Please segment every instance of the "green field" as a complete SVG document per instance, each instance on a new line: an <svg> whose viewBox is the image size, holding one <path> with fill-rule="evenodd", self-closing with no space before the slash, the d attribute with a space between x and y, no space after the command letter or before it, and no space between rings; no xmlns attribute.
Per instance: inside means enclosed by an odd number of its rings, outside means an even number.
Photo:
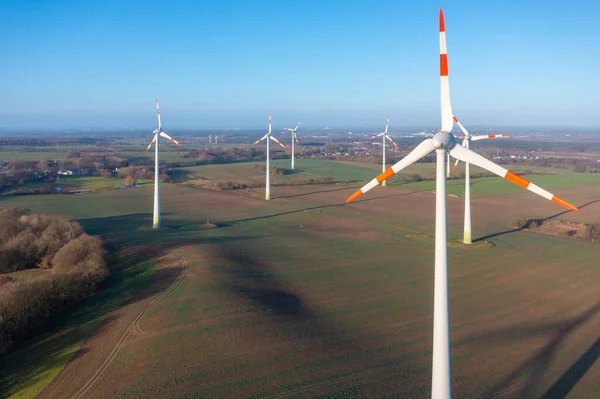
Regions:
<svg viewBox="0 0 600 399"><path fill-rule="evenodd" d="M374 178L380 171L382 166L378 165L322 160L307 160L301 159L296 161L296 169L295 173L279 176L271 175L271 184L283 184L299 180L318 179L333 177L334 181L367 182ZM264 182L264 173L253 169L253 165L264 165L264 162L253 162L222 165L206 165L182 168L176 170L189 172L187 184L204 186L207 182L218 182L235 181L241 183ZM517 173L524 170L537 173L533 175L523 175L528 179L536 184L549 190L563 188L586 186L600 184L600 175L594 174L578 174L563 169L523 166L506 166ZM523 189L499 177L472 178L471 187L471 193L473 197L493 196L515 194L523 191ZM418 174L426 179L433 179L436 165L428 163L418 163L412 165L389 180L390 185L402 185L408 188L416 190L434 191L435 180L424 181L416 183L408 183L401 181L413 174ZM464 196L464 179L452 179L447 181L447 193L460 196ZM289 168L290 160L273 160L270 164L282 168ZM482 173L483 169L472 167L472 174ZM455 174L464 172L464 164L461 163Z"/></svg>
<svg viewBox="0 0 600 399"><path fill-rule="evenodd" d="M0 360L0 397L33 397L63 369L64 377L39 397L71 397L92 381L82 397L381 397L393 392L400 397L428 397L430 377L433 252L433 196L414 188L428 189L429 181L388 187L389 197L377 198L384 190L379 190L362 203L340 205L359 183L277 188L274 201L260 201L244 190L214 191L173 184L162 185L163 227L157 231L151 231L152 185L126 190L106 190L84 195L46 195L0 198L0 206L29 207L33 212L61 214L78 220L90 234L99 234L111 250L111 277L103 292L56 319L42 335ZM473 219L477 236L493 235L494 246L475 249L452 246L449 250L453 384L456 398L492 397L505 389L509 397L539 397L550 390L582 355L592 350L600 325L595 313L600 272L597 266L597 244L525 232L511 232L504 226L515 217L550 216L558 212L552 203L533 214L527 209L531 196L515 195L512 209L489 205L486 219ZM332 176L337 180L370 180L379 170L378 166L302 160L296 165L301 172L283 178L302 179ZM563 173L553 176L533 175L530 179L547 188L567 188L568 200L583 202L599 197L590 190L577 189L593 183L592 176ZM248 164L190 167L192 173L212 179L265 178ZM600 367L591 365L571 389L574 398L600 395ZM512 194L502 179L475 179L472 191L481 197ZM456 241L461 233L462 214L449 214L449 238ZM186 270L162 268L162 256L175 256L185 260ZM575 216L588 223L600 215L591 204ZM434 165L418 164L406 173L427 174ZM105 358L111 360L99 379L89 381ZM116 346L123 331L131 331L121 347ZM148 297L137 298L135 293L145 285ZM204 229L207 218L221 227ZM94 346L85 346L86 338L94 335ZM289 160L273 163L284 168ZM129 306L118 307L130 298Z"/></svg>
<svg viewBox="0 0 600 399"><path fill-rule="evenodd" d="M76 189L87 190L100 190L113 189L119 184L123 184L125 179L107 178L96 176L72 177L65 177L61 176L59 181L52 184L58 187L62 187L74 190ZM40 188L48 184L44 182L28 182L20 186L12 187L7 187L0 189L0 193L5 193L16 189L27 190ZM136 182L139 186L152 185L154 181L150 180L140 180ZM132 190L136 188L126 188Z"/></svg>

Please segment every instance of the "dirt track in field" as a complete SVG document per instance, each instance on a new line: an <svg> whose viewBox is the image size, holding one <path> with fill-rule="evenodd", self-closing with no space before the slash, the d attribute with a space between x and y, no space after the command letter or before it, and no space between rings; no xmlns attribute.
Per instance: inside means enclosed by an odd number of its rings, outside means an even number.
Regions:
<svg viewBox="0 0 600 399"><path fill-rule="evenodd" d="M154 290L156 285L160 282L162 272L175 272L179 274L174 282L164 290L148 299L142 309L138 312L130 323L125 327L120 336L112 348L110 342L112 337L119 334L116 330L123 329L116 325L115 320L131 317L132 312L127 312L127 308L132 305L126 305L122 308L107 316L108 324L101 327L102 334L97 334L89 340L79 350L87 353L85 358L75 355L73 360L69 362L56 378L41 392L38 398L64 398L63 385L69 385L74 374L81 378L82 371L90 371L89 367L81 366L80 363L90 362L94 352L102 352L111 351L106 355L98 353L97 357L106 356L90 377L86 379L81 388L69 397L74 398L85 398L87 393L102 376L104 372L116 357L127 342L135 336L143 333L139 323L155 304L179 286L187 278L187 261L181 254L173 253L177 260L169 259L168 254L159 260L159 266L156 271L157 275L152 284L137 296L144 297L146 293ZM133 298L130 302L135 303L137 298Z"/></svg>

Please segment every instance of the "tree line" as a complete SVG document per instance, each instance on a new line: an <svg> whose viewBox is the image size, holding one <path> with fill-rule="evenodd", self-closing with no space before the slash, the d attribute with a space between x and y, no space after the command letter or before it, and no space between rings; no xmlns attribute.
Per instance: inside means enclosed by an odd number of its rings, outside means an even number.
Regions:
<svg viewBox="0 0 600 399"><path fill-rule="evenodd" d="M19 209L0 209L0 354L7 352L21 339L56 314L96 292L100 284L108 275L103 244L99 238L87 235L79 224L57 216L30 214L29 210ZM30 278L15 278L14 272L37 268L47 271L38 277Z"/></svg>

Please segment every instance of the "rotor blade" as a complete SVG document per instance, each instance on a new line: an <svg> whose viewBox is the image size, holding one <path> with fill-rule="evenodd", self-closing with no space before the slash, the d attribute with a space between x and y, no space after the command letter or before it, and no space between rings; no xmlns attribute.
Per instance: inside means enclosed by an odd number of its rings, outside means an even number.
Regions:
<svg viewBox="0 0 600 399"><path fill-rule="evenodd" d="M388 130L389 123L390 119L389 115L386 122L386 125L384 134L387 134Z"/></svg>
<svg viewBox="0 0 600 399"><path fill-rule="evenodd" d="M441 94L441 131L446 132L451 132L453 125L453 114L450 99L450 95L448 71L448 61L447 54L446 37L443 12L440 8L439 18L440 62Z"/></svg>
<svg viewBox="0 0 600 399"><path fill-rule="evenodd" d="M390 136L386 135L386 138L397 148L399 148L397 144L394 142Z"/></svg>
<svg viewBox="0 0 600 399"><path fill-rule="evenodd" d="M269 136L269 133L267 133L267 135L266 133L264 137L263 135L263 137L252 144L253 145L257 144Z"/></svg>
<svg viewBox="0 0 600 399"><path fill-rule="evenodd" d="M283 130L284 130L292 131L293 133L294 129L288 128L283 128Z"/></svg>
<svg viewBox="0 0 600 399"><path fill-rule="evenodd" d="M349 203L390 177L422 158L434 150L435 148L432 143L433 139L427 139L422 142L404 158L386 170L356 192L345 201Z"/></svg>
<svg viewBox="0 0 600 399"><path fill-rule="evenodd" d="M297 144L299 144L299 141L296 133L294 132L293 134Z"/></svg>
<svg viewBox="0 0 600 399"><path fill-rule="evenodd" d="M268 134L271 134L272 122L272 116L270 112L269 115L269 121Z"/></svg>
<svg viewBox="0 0 600 399"><path fill-rule="evenodd" d="M297 125L293 130L294 132L298 129L302 122L301 120L300 120Z"/></svg>
<svg viewBox="0 0 600 399"><path fill-rule="evenodd" d="M456 116L452 116L454 121L459 127L465 136L463 139L462 146L465 147L467 146L467 141L471 138L470 134L464 127L460 122ZM459 160L457 159L453 168L452 169L453 173L455 171L459 163ZM456 136L454 137L460 137L458 136L454 135Z"/></svg>
<svg viewBox="0 0 600 399"><path fill-rule="evenodd" d="M169 140L174 143L181 146L181 144L171 137L164 132L161 131L160 133L160 137L161 136L168 139Z"/></svg>
<svg viewBox="0 0 600 399"><path fill-rule="evenodd" d="M287 148L287 147L274 137L273 136L269 136L270 138L271 139L281 146L285 149Z"/></svg>
<svg viewBox="0 0 600 399"><path fill-rule="evenodd" d="M371 137L371 139L373 139L377 137L382 137L380 136L387 134L384 132L377 134Z"/></svg>
<svg viewBox="0 0 600 399"><path fill-rule="evenodd" d="M504 137L508 137L511 135L507 134L497 134L493 135L484 135L472 136L471 139L472 140L474 141L486 139L491 139Z"/></svg>
<svg viewBox="0 0 600 399"><path fill-rule="evenodd" d="M534 184L520 176L500 166L478 154L462 146L455 146L450 151L453 157L462 161L471 163L496 174L515 184L527 189L570 210L578 211L578 208L547 191Z"/></svg>
<svg viewBox="0 0 600 399"><path fill-rule="evenodd" d="M456 169L460 161L457 159L456 160L454 167L453 165L452 171L454 172Z"/></svg>
<svg viewBox="0 0 600 399"><path fill-rule="evenodd" d="M155 134L154 137L148 146L145 151L146 152L150 149L156 140L157 136Z"/></svg>
<svg viewBox="0 0 600 399"><path fill-rule="evenodd" d="M158 125L159 131L161 128L161 123L160 110L158 100L158 98L156 98L156 104L158 119Z"/></svg>
<svg viewBox="0 0 600 399"><path fill-rule="evenodd" d="M459 127L465 136L465 137L469 137L470 135L470 134L459 121L456 116L453 116L453 119Z"/></svg>

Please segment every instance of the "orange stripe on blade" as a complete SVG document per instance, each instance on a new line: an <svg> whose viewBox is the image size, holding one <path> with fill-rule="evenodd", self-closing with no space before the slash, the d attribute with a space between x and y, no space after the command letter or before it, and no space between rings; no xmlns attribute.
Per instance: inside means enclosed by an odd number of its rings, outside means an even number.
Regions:
<svg viewBox="0 0 600 399"><path fill-rule="evenodd" d="M507 171L507 173L504 178L522 187L527 189L530 183L529 181L525 179L511 171Z"/></svg>
<svg viewBox="0 0 600 399"><path fill-rule="evenodd" d="M458 123L458 119L454 116L453 115L453 120Z"/></svg>
<svg viewBox="0 0 600 399"><path fill-rule="evenodd" d="M496 135L489 135L488 138L496 138Z"/></svg>
<svg viewBox="0 0 600 399"><path fill-rule="evenodd" d="M440 32L445 32L444 19L444 17L442 9L440 9L439 18L439 28Z"/></svg>
<svg viewBox="0 0 600 399"><path fill-rule="evenodd" d="M380 183L394 175L395 173L391 167L387 169L387 170L376 177L377 181Z"/></svg>
<svg viewBox="0 0 600 399"><path fill-rule="evenodd" d="M447 54L440 54L440 75L443 76L448 76L448 69Z"/></svg>
<svg viewBox="0 0 600 399"><path fill-rule="evenodd" d="M563 200L555 195L551 200L556 203L564 207L574 211L579 211L579 209L571 204Z"/></svg>
<svg viewBox="0 0 600 399"><path fill-rule="evenodd" d="M363 194L361 190L359 190L357 191L344 202L348 203L354 200L359 197Z"/></svg>

